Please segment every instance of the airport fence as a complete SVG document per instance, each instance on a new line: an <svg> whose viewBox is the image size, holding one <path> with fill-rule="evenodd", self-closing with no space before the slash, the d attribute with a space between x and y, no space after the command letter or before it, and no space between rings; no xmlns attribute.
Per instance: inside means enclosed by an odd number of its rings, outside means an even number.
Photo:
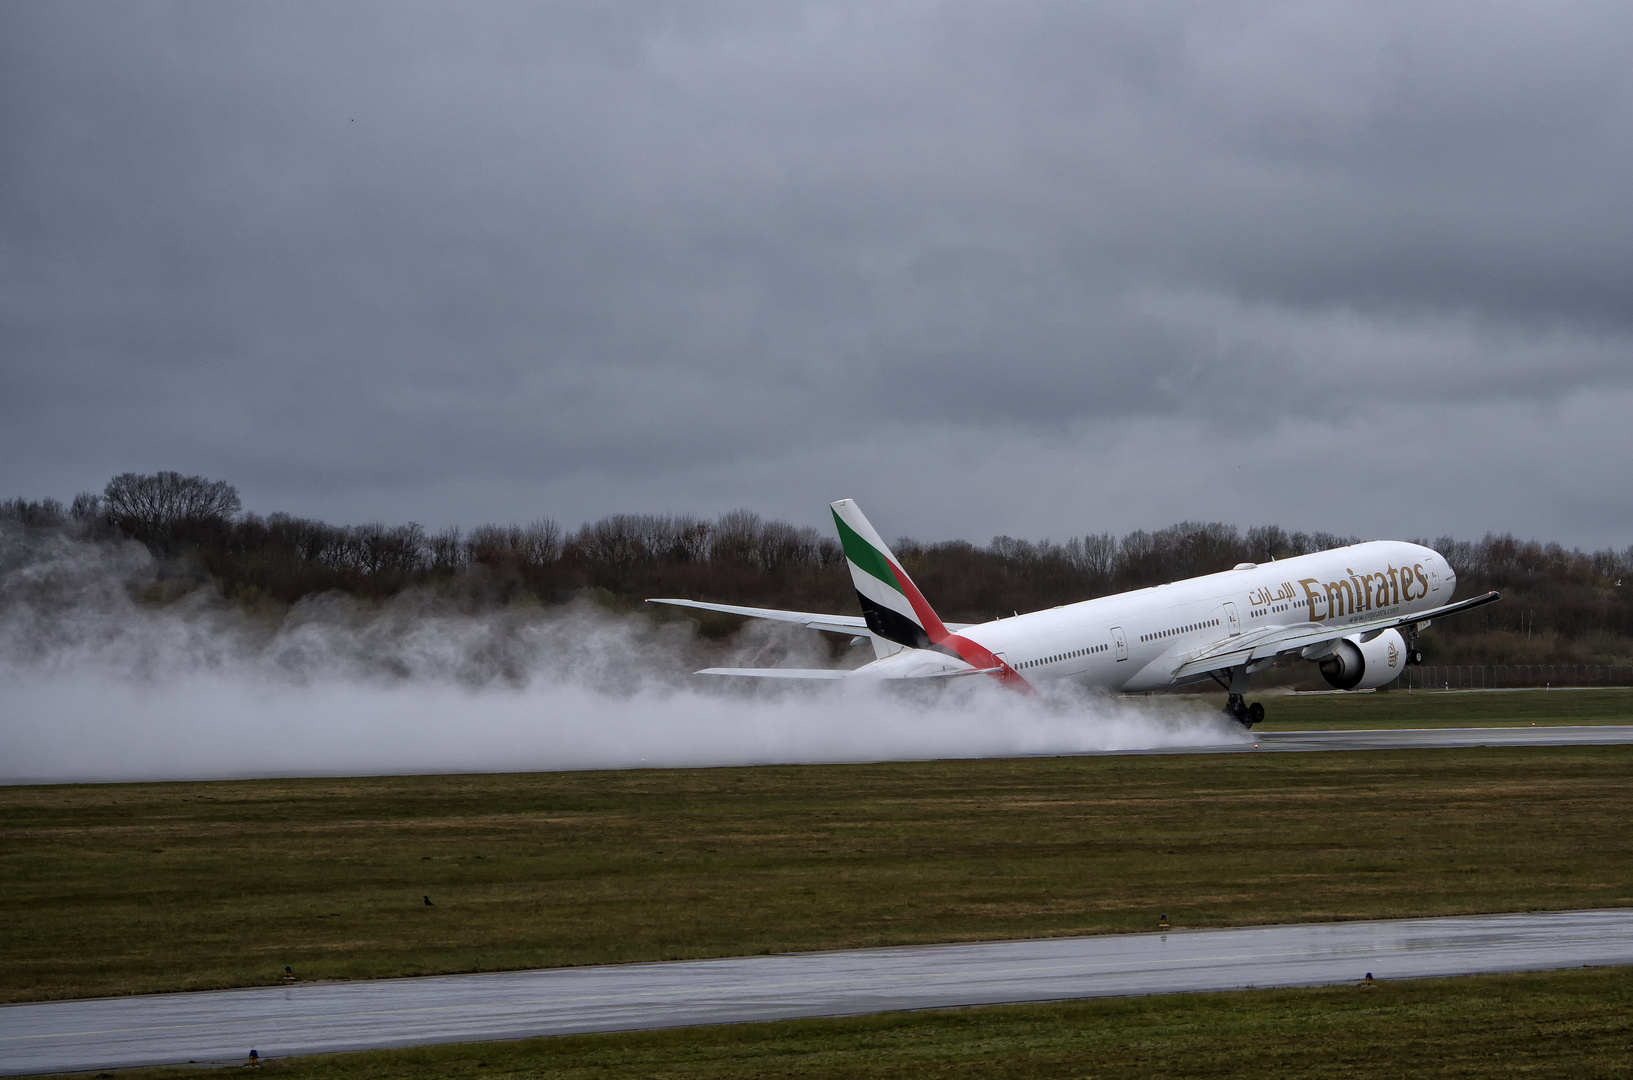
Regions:
<svg viewBox="0 0 1633 1080"><path fill-rule="evenodd" d="M1409 666L1399 684L1401 689L1483 689L1615 686L1633 686L1633 665L1534 664L1530 665L1437 665Z"/></svg>

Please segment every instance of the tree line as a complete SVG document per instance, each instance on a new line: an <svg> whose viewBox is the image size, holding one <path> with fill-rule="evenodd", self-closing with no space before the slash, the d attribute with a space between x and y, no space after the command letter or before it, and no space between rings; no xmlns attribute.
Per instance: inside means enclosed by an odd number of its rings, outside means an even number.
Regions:
<svg viewBox="0 0 1633 1080"><path fill-rule="evenodd" d="M839 544L832 536L739 509L709 520L685 514L612 514L568 532L552 519L429 532L417 524L340 526L284 514L245 513L235 488L223 481L163 472L117 475L100 494L81 494L67 507L52 500L0 502L0 520L21 528L66 530L93 540L133 539L146 545L171 581L216 588L229 601L249 605L289 605L314 594L336 591L367 599L386 599L408 589L430 589L450 596L469 609L523 602L557 603L588 594L627 610L648 596L672 596L817 611L850 612L855 603ZM941 614L952 621L978 621L1227 569L1240 562L1265 562L1356 542L1354 537L1183 521L1164 529L1093 533L1059 542L996 537L990 542L896 540L893 549ZM1458 574L1460 596L1499 588L1505 601L1438 623L1424 642L1439 663L1633 663L1633 548L1587 552L1491 534L1478 542L1442 537L1432 542ZM734 620L704 617L706 632L728 633Z"/></svg>

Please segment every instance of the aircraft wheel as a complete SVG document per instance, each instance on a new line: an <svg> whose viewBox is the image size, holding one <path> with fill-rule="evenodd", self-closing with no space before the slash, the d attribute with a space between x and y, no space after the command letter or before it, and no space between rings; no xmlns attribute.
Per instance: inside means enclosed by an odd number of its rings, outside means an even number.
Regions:
<svg viewBox="0 0 1633 1080"><path fill-rule="evenodd" d="M1265 716L1265 706L1260 702L1254 702L1249 706L1247 711L1246 726L1251 727L1262 722Z"/></svg>

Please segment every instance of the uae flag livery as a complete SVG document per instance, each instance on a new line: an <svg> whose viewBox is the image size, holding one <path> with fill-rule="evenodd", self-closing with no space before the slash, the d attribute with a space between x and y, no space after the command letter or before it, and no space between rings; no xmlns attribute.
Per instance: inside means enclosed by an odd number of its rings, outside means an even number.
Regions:
<svg viewBox="0 0 1633 1080"><path fill-rule="evenodd" d="M866 624L872 634L907 648L928 649L961 659L975 668L996 673L1002 681L1024 682L1007 665L986 648L948 630L855 503L847 498L830 504Z"/></svg>
<svg viewBox="0 0 1633 1080"><path fill-rule="evenodd" d="M947 630L853 501L846 499L831 504L836 526L867 626L874 634L909 648L930 648L947 638Z"/></svg>

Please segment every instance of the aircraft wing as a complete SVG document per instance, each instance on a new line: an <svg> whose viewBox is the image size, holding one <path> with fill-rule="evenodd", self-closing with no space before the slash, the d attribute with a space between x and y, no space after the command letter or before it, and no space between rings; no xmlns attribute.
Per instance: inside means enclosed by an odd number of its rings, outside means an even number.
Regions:
<svg viewBox="0 0 1633 1080"><path fill-rule="evenodd" d="M869 632L863 616L847 616L749 607L670 598L652 598L646 602L701 609L754 618L798 624L811 629L853 635L864 635ZM948 629L955 632L966 628L972 624L944 623Z"/></svg>
<svg viewBox="0 0 1633 1080"><path fill-rule="evenodd" d="M1419 624L1494 602L1500 598L1499 592L1492 591L1483 595L1406 616L1390 616L1343 625L1309 624L1267 628L1233 637L1203 648L1186 660L1174 673L1175 678L1222 670L1253 661L1323 645L1358 634L1373 635L1387 630Z"/></svg>

